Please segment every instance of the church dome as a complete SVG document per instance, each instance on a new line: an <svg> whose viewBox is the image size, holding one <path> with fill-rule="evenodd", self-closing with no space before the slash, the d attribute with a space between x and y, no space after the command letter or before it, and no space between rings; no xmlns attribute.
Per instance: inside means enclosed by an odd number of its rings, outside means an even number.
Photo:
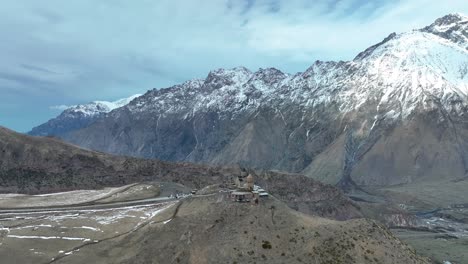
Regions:
<svg viewBox="0 0 468 264"><path fill-rule="evenodd" d="M254 181L254 179L252 175L250 174L249 174L246 179L247 183L253 183Z"/></svg>

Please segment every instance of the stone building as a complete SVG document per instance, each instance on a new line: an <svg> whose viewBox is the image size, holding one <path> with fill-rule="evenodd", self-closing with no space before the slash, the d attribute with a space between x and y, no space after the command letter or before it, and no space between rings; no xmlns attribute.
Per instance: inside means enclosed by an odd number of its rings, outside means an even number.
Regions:
<svg viewBox="0 0 468 264"><path fill-rule="evenodd" d="M231 199L232 201L241 202L253 202L258 203L259 196L259 192L255 191L254 188L255 185L253 176L250 173L247 177L239 176L235 179L235 183L234 184L237 190L233 190L230 194Z"/></svg>

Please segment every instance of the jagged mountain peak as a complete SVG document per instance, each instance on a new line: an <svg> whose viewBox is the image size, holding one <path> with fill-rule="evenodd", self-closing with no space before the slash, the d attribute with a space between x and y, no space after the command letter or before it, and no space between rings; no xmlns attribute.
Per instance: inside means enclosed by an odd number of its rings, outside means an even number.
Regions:
<svg viewBox="0 0 468 264"><path fill-rule="evenodd" d="M111 101L94 101L86 104L82 104L71 106L63 111L60 115L39 126L33 128L28 134L40 136L55 135L66 133L70 131L84 127L89 125L97 119L118 108L123 107L142 95L140 94L136 94L129 97L110 102Z"/></svg>
<svg viewBox="0 0 468 264"><path fill-rule="evenodd" d="M360 53L356 56L354 60L361 60L370 55L376 49L380 46L395 38L398 35L394 32L393 32L383 40L380 42L368 48L364 51Z"/></svg>
<svg viewBox="0 0 468 264"><path fill-rule="evenodd" d="M142 95L140 94L136 94L126 98L119 99L115 101L93 101L89 103L72 106L65 110L64 113L81 114L85 116L92 116L103 113L107 113L115 109L126 105L136 98Z"/></svg>
<svg viewBox="0 0 468 264"><path fill-rule="evenodd" d="M254 74L255 76L264 75L286 75L282 71L276 68L272 67L267 67L269 68L259 68Z"/></svg>
<svg viewBox="0 0 468 264"><path fill-rule="evenodd" d="M325 61L317 60L308 68L302 73L298 73L297 76L300 76L300 78L308 79L314 76L316 77L333 75L335 74L337 70L347 68L344 66L351 66L350 62L340 61Z"/></svg>
<svg viewBox="0 0 468 264"><path fill-rule="evenodd" d="M229 86L237 84L242 84L246 82L250 79L253 74L250 70L244 67L234 67L236 68L228 69L221 68L209 72L204 84L205 88L210 88L206 90L218 89L225 86Z"/></svg>
<svg viewBox="0 0 468 264"><path fill-rule="evenodd" d="M436 19L433 25L441 26L445 26L460 23L467 22L468 20L468 16L465 15L460 13L451 13L440 18Z"/></svg>
<svg viewBox="0 0 468 264"><path fill-rule="evenodd" d="M261 68L253 74L253 76L250 81L250 82L254 82L258 80L268 85L272 85L279 82L284 79L288 77L288 74L284 73L278 69L271 67L269 68L264 68L266 69Z"/></svg>
<svg viewBox="0 0 468 264"><path fill-rule="evenodd" d="M440 18L430 25L420 30L423 32L431 33L438 36L442 38L450 41L468 50L468 17L462 14L454 13L455 14L450 14Z"/></svg>
<svg viewBox="0 0 468 264"><path fill-rule="evenodd" d="M229 68L231 69L220 68L210 71L207 77L208 79L210 76L225 77L234 78L240 76L250 76L254 73L245 67L241 66L237 66L239 67Z"/></svg>
<svg viewBox="0 0 468 264"><path fill-rule="evenodd" d="M452 100L454 96L465 102L468 95L468 36L467 32L468 18L459 14L451 14L438 19L431 25L422 29L398 34L392 33L382 41L360 53L353 61L352 65L358 75L379 84L374 90L387 94L394 94L407 95L396 98L398 103L410 110L405 111L407 115L425 98L435 97L444 100ZM356 88L353 92L366 93L369 91Z"/></svg>
<svg viewBox="0 0 468 264"><path fill-rule="evenodd" d="M360 53L355 57L354 61L362 60L370 56L380 47L385 46L389 43L395 47L399 45L403 49L414 44L419 45L419 43L423 41L434 42L442 42L442 40L435 39L428 36L424 38L420 37L427 33L438 36L444 40L448 40L451 42L468 50L468 17L462 14L456 13L452 13L437 19L432 24L421 29L399 34L395 33L392 33L380 42L368 48L364 51Z"/></svg>
<svg viewBox="0 0 468 264"><path fill-rule="evenodd" d="M170 93L176 90L186 91L190 91L198 89L203 86L204 82L205 84L205 79L191 79L167 88L159 89L156 88L151 91L153 95L157 95L163 93Z"/></svg>

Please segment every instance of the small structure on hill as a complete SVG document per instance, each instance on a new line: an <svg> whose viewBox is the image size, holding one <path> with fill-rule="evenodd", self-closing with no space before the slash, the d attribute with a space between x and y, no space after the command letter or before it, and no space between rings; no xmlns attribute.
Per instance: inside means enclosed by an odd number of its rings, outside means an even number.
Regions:
<svg viewBox="0 0 468 264"><path fill-rule="evenodd" d="M244 191L234 191L232 192L231 193L231 199L232 201L241 202L249 202L253 200L254 199L254 195L252 192Z"/></svg>
<svg viewBox="0 0 468 264"><path fill-rule="evenodd" d="M250 174L246 177L241 175L236 178L234 184L237 190L233 190L230 195L232 201L241 202L253 202L258 203L259 198L261 193L254 189L256 188L255 187L254 180L253 176Z"/></svg>
<svg viewBox="0 0 468 264"><path fill-rule="evenodd" d="M255 184L254 189L257 193L258 191L259 197L268 197L269 195L265 190L256 185Z"/></svg>

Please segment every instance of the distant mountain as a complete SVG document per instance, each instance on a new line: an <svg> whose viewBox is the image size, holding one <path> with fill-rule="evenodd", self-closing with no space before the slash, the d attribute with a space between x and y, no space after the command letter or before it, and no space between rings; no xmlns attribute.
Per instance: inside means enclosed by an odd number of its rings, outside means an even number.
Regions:
<svg viewBox="0 0 468 264"><path fill-rule="evenodd" d="M63 111L60 115L39 126L33 128L28 134L40 136L59 136L70 131L76 130L88 126L96 120L105 116L105 115L113 110L123 106L127 104L137 97L141 96L141 94L137 94L130 97L111 102L105 101L95 101L85 104L71 106Z"/></svg>
<svg viewBox="0 0 468 264"><path fill-rule="evenodd" d="M273 68L261 69L254 73L243 67L211 71L205 79L189 81L169 88L150 91L126 105L99 118L89 126L60 135L66 140L87 148L118 154L175 161L186 161L213 164L237 164L248 167L303 173L327 183L337 184L344 188L357 185L386 186L430 181L439 182L468 179L468 17L458 14L450 14L422 29L400 34L392 33L381 42L360 53L351 61L327 62L317 61L304 72L290 75Z"/></svg>

